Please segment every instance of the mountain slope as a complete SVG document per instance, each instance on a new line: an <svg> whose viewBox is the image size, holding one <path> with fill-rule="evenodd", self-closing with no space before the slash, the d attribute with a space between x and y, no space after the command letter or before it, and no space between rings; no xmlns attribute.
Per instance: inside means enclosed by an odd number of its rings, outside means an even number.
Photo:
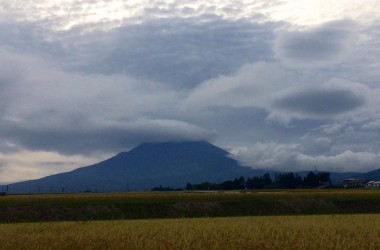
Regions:
<svg viewBox="0 0 380 250"><path fill-rule="evenodd" d="M88 190L95 191L119 191L149 189L159 185L175 187L184 187L188 182L193 183L198 183L207 181L214 182L218 182L235 178L242 176L246 177L265 174L265 170L256 170L246 167L240 166L237 161L229 157L227 152L217 147L206 142L201 141L199 142L183 142L151 143L143 144L130 151L121 153L107 160L90 166L77 169L73 171L49 176L39 179L12 184L9 189L10 193L32 192L76 192Z"/></svg>

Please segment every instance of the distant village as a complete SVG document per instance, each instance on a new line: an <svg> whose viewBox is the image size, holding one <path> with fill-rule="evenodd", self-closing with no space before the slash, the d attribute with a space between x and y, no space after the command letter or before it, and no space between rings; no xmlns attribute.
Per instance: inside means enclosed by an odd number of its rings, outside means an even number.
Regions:
<svg viewBox="0 0 380 250"><path fill-rule="evenodd" d="M345 188L380 188L380 181L376 181L372 180L371 181L367 181L363 179L357 178L349 178L345 180L344 179L343 186Z"/></svg>

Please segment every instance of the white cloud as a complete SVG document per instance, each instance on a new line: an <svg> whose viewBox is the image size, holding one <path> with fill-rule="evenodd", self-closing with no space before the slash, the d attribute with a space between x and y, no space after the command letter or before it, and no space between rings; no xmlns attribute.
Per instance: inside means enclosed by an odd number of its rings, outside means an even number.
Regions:
<svg viewBox="0 0 380 250"><path fill-rule="evenodd" d="M352 19L362 22L369 22L378 19L379 15L380 3L376 0L364 0L360 1L352 0L338 0L334 1L324 0L313 0L309 1L301 0L290 0L288 1L283 1L279 4L274 6L267 12L270 17L276 20L286 20L289 22L299 25L315 25L341 19L341 18Z"/></svg>
<svg viewBox="0 0 380 250"><path fill-rule="evenodd" d="M380 129L380 121L378 118L377 120L371 121L367 124L365 124L361 127L364 129L366 129L373 130L371 129L378 130Z"/></svg>
<svg viewBox="0 0 380 250"><path fill-rule="evenodd" d="M294 168L295 157L297 157L296 149L298 148L298 145L294 144L263 143L257 143L246 149L236 149L231 152L233 152L232 157L240 161L244 165L251 166L255 168L270 168L268 169L278 168L285 165L288 169L289 165Z"/></svg>
<svg viewBox="0 0 380 250"><path fill-rule="evenodd" d="M361 172L367 172L372 170L377 166L380 159L380 153L362 152L355 152L348 150L335 155L310 155L299 152L301 145L291 144L265 143L258 143L244 150L239 149L232 151L235 153L231 156L236 159L246 166L250 166L254 168L259 168L280 171L303 171L314 170L334 172L348 172L352 171Z"/></svg>
<svg viewBox="0 0 380 250"><path fill-rule="evenodd" d="M222 106L239 108L244 107L257 107L266 108L269 104L271 99L276 92L286 89L297 84L297 77L291 72L283 69L276 64L260 63L255 64L243 66L236 74L230 76L221 76L217 78L209 80L196 87L185 102L185 104L190 108L198 107L203 108L209 106Z"/></svg>
<svg viewBox="0 0 380 250"><path fill-rule="evenodd" d="M299 158L300 163L305 165L310 166L314 164L321 170L333 172L367 172L373 170L377 166L380 159L380 154L376 153L366 152L359 152L345 151L339 154L331 156L321 156L313 157L305 155L300 155Z"/></svg>

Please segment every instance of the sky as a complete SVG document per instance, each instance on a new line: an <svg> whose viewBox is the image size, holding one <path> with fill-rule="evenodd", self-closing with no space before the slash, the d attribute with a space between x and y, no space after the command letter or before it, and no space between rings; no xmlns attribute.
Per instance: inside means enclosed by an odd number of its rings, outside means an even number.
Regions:
<svg viewBox="0 0 380 250"><path fill-rule="evenodd" d="M243 165L255 168L283 171L316 170L335 172L353 171L365 172L380 168L380 2L376 0L271 0L211 0L206 2L197 0L133 0L127 1L111 0L13 1L0 0L0 183L10 183L68 171L98 162L123 151L127 151L142 143L190 140L205 140L225 149Z"/></svg>

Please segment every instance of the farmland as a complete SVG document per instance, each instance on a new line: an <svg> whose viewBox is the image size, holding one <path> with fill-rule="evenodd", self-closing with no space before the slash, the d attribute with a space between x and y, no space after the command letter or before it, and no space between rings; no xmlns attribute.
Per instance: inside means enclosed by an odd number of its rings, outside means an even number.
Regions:
<svg viewBox="0 0 380 250"><path fill-rule="evenodd" d="M238 191L234 192L178 192L156 193L147 192L137 193L84 194L11 195L0 197L0 222L6 223L15 222L67 221L109 220L126 219L186 218L203 217L254 216L267 215L299 215L377 213L380 211L380 192L376 190L285 190L253 192Z"/></svg>
<svg viewBox="0 0 380 250"><path fill-rule="evenodd" d="M380 249L380 215L376 214L366 215L334 215L290 216L267 216L245 217L173 219L100 221L76 222L26 223L8 224L0 224L0 249Z"/></svg>
<svg viewBox="0 0 380 250"><path fill-rule="evenodd" d="M186 249L380 249L380 190L343 190L339 189L323 190L313 190L266 190L258 192L244 191L222 192L166 192L66 194L10 195L0 197L0 249Z"/></svg>

